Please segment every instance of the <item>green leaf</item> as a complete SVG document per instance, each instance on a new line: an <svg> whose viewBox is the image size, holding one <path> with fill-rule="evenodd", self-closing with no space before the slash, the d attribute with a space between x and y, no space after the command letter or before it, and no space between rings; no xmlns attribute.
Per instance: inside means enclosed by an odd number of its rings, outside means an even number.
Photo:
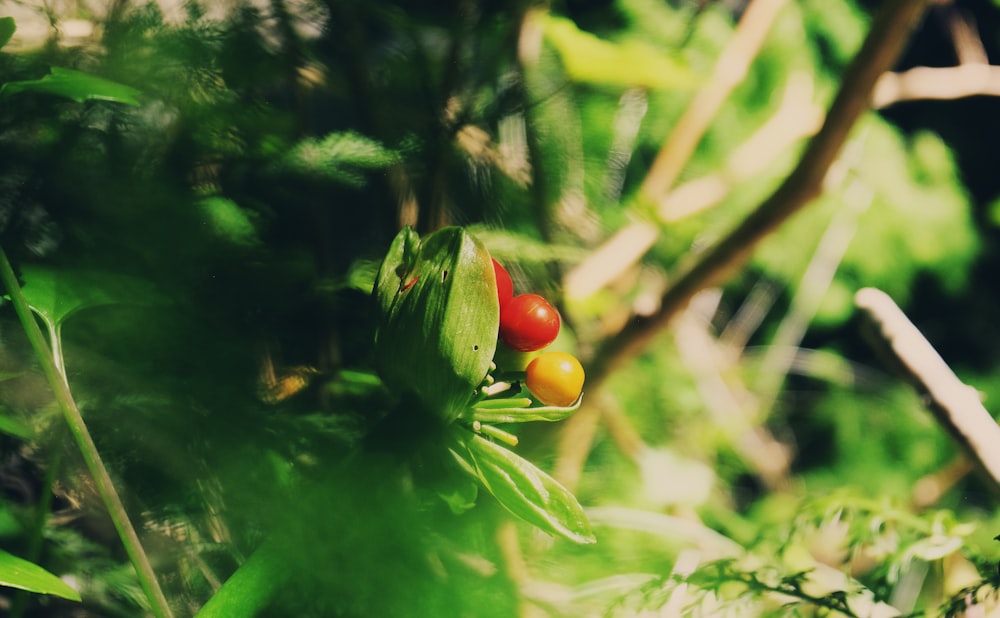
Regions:
<svg viewBox="0 0 1000 618"><path fill-rule="evenodd" d="M113 304L161 302L162 298L149 283L139 278L103 271L80 269L55 269L34 265L25 265L20 268L24 284L22 290L29 305L56 329L75 312L88 307Z"/></svg>
<svg viewBox="0 0 1000 618"><path fill-rule="evenodd" d="M503 229L490 228L484 225L468 226L467 230L487 246L492 256L502 261L510 260L522 264L544 264L552 262L573 263L581 261L588 255L588 251L581 247L544 241L522 234Z"/></svg>
<svg viewBox="0 0 1000 618"><path fill-rule="evenodd" d="M256 228L245 210L241 209L237 203L232 200L218 196L211 196L200 201L199 205L206 222L217 236L234 245L243 246L253 246L259 243Z"/></svg>
<svg viewBox="0 0 1000 618"><path fill-rule="evenodd" d="M409 280L409 275L415 267L420 244L419 236L411 227L407 226L396 235L376 275L374 287L374 293L382 316L389 315L400 291L400 286Z"/></svg>
<svg viewBox="0 0 1000 618"><path fill-rule="evenodd" d="M387 148L377 141L357 133L348 131L331 134L319 139L306 138L298 142L283 158L278 167L296 173L342 183L351 186L360 187L367 183L363 171L383 168L399 161L400 157L398 153Z"/></svg>
<svg viewBox="0 0 1000 618"><path fill-rule="evenodd" d="M507 397L503 398L496 398L486 399L476 402L473 407L482 410L488 410L508 408L525 408L530 406L533 401L530 397Z"/></svg>
<svg viewBox="0 0 1000 618"><path fill-rule="evenodd" d="M0 433L7 434L25 440L31 439L34 433L31 428L13 417L6 416L0 411Z"/></svg>
<svg viewBox="0 0 1000 618"><path fill-rule="evenodd" d="M281 553L274 540L268 540L254 552L234 573L196 615L196 618L227 618L241 616L255 616L265 609L277 590L286 585L292 574L286 561L281 558Z"/></svg>
<svg viewBox="0 0 1000 618"><path fill-rule="evenodd" d="M547 421L551 422L565 419L579 409L582 400L582 396L570 407L544 406L530 407L531 399L524 399L529 402L529 406L515 405L523 402L519 399L508 400L512 403L504 407L492 405L481 405L491 400L487 400L478 403L462 415L467 416L473 420L485 423L516 423L538 421Z"/></svg>
<svg viewBox="0 0 1000 618"><path fill-rule="evenodd" d="M9 82L0 87L0 94L6 95L29 91L49 94L65 97L80 103L90 100L100 100L121 103L134 106L140 106L137 96L141 92L134 88L96 76L69 69L58 67L52 67L49 74L37 80Z"/></svg>
<svg viewBox="0 0 1000 618"><path fill-rule="evenodd" d="M627 87L635 86L653 89L692 89L699 81L691 70L682 62L665 54L660 50L636 40L628 40L618 43L607 41L579 29L568 19L547 14L540 18L540 25L548 42L559 52L567 73L571 79L581 82Z"/></svg>
<svg viewBox="0 0 1000 618"><path fill-rule="evenodd" d="M482 244L459 227L449 227L428 235L421 243L412 229L403 229L393 243L376 279L375 294L381 314L376 339L376 367L388 386L399 394L412 393L428 408L447 421L454 420L467 405L486 375L496 348L499 314L494 273L489 253Z"/></svg>
<svg viewBox="0 0 1000 618"><path fill-rule="evenodd" d="M596 541L584 511L572 493L551 477L526 460L507 449L471 432L457 428L453 434L454 442L448 449L461 468L480 482L508 511L543 530L563 537L576 543L588 544Z"/></svg>
<svg viewBox="0 0 1000 618"><path fill-rule="evenodd" d="M474 507L478 496L478 485L465 477L464 482L453 483L447 490L438 490L437 494L449 507L452 512L457 515L464 513Z"/></svg>
<svg viewBox="0 0 1000 618"><path fill-rule="evenodd" d="M0 48L4 47L11 39L16 30L15 20L11 17L0 17Z"/></svg>
<svg viewBox="0 0 1000 618"><path fill-rule="evenodd" d="M79 594L59 578L39 566L1 550L0 551L0 585L24 590L41 594L49 594L75 601L81 601Z"/></svg>

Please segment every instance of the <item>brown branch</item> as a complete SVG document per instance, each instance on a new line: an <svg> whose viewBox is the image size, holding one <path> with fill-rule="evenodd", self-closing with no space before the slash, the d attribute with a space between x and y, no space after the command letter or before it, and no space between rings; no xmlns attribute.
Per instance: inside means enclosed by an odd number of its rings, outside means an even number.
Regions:
<svg viewBox="0 0 1000 618"><path fill-rule="evenodd" d="M682 184L657 199L657 215L663 223L670 223L695 214L716 204L728 195L736 183L760 173L794 142L814 134L822 120L822 110L812 103L812 79L806 73L791 75L779 106L767 121L762 125L743 143L734 149L721 170ZM568 299L577 300L588 298L635 266L656 242L660 235L660 226L651 221L639 219L622 227L565 274L562 286Z"/></svg>
<svg viewBox="0 0 1000 618"><path fill-rule="evenodd" d="M599 387L614 369L642 352L653 337L661 332L679 310L683 309L696 292L718 281L727 273L744 262L755 245L820 193L824 177L839 153L852 127L861 115L870 108L870 98L878 77L892 66L903 49L911 32L925 12L929 0L888 0L876 18L861 49L849 67L822 127L809 144L795 169L777 190L731 232L680 272L671 286L662 297L660 310L651 316L636 318L616 337L604 344L588 369L588 386L591 391Z"/></svg>
<svg viewBox="0 0 1000 618"><path fill-rule="evenodd" d="M1000 493L1000 427L983 405L976 390L961 382L946 363L888 295L874 288L864 288L856 294L854 302L873 329L872 345L888 356L891 363L914 388L938 421L952 436L998 493Z"/></svg>

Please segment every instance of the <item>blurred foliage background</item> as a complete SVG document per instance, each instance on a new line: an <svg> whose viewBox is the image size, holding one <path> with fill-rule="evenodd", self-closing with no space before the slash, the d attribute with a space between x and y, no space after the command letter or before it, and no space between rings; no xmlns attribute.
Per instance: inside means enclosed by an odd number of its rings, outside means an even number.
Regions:
<svg viewBox="0 0 1000 618"><path fill-rule="evenodd" d="M0 14L14 16L18 29L0 55L0 83L34 80L61 66L136 88L138 106L25 92L0 94L0 239L28 291L55 282L67 303L86 306L65 319L62 336L68 380L176 615L194 615L267 539L274 539L284 577L251 615L352 616L926 615L961 615L974 600L992 608L1000 527L995 494L913 393L871 352L860 335L851 297L863 286L881 287L902 306L963 380L979 389L987 408L997 408L1000 188L993 157L998 106L988 78L977 92L908 97L876 89L875 108L855 126L818 199L763 241L743 268L698 295L665 329L586 394L584 409L568 422L521 430L519 452L555 475L587 506L599 543L579 548L511 520L485 493L474 509L457 516L434 493L435 473L421 464L421 436L382 422L397 403L372 373L373 308L369 294L379 259L402 224L425 233L450 224L468 226L513 273L516 288L557 298L567 327L557 346L576 351L590 368L632 318L653 313L674 272L753 210L793 169L882 3L829 0L781 1L763 27L761 49L734 58L730 47L753 3L737 0L569 0L557 2L289 0L165 1L6 1ZM0 548L56 573L81 593L82 604L0 587L0 610L12 616L135 616L151 611L8 302L0 313ZM1000 3L981 0L934 2L895 70L985 64L1000 44ZM725 62L743 63L672 182L653 195L647 191L655 159Z"/></svg>

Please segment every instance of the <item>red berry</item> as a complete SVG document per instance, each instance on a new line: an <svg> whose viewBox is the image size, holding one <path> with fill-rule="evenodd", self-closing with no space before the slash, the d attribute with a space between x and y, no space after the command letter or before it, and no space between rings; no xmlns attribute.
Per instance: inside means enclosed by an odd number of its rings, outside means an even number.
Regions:
<svg viewBox="0 0 1000 618"><path fill-rule="evenodd" d="M497 287L498 297L501 307L513 297L513 284L510 275L502 265L494 259L491 258L494 270Z"/></svg>
<svg viewBox="0 0 1000 618"><path fill-rule="evenodd" d="M529 352L539 350L549 345L557 337L560 327L560 318L558 312L541 296L534 294L522 294L512 298L503 305L501 309L499 335L501 340L512 349L523 352Z"/></svg>

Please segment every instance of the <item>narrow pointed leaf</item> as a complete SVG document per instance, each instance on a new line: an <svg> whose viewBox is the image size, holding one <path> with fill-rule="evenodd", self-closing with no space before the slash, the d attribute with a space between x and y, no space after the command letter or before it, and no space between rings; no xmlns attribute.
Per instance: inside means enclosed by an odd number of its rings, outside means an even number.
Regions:
<svg viewBox="0 0 1000 618"><path fill-rule="evenodd" d="M510 397L504 398L485 399L474 404L474 409L479 410L506 409L517 408L526 408L530 406L533 400L527 397Z"/></svg>
<svg viewBox="0 0 1000 618"><path fill-rule="evenodd" d="M389 387L400 393L414 393L423 404L447 421L453 420L467 405L488 371L496 346L499 316L495 278L489 254L483 245L459 227L450 227L431 234L418 243L412 230L403 230L392 245L376 279L375 292L381 315L376 340L376 361L379 372Z"/></svg>
<svg viewBox="0 0 1000 618"><path fill-rule="evenodd" d="M516 405L519 401L513 400L514 405L506 407L495 407L491 406L485 407L477 405L469 410L468 415L472 420L477 420L484 423L517 423L539 421L546 421L550 422L562 420L570 416L580 407L582 397L571 406L566 407L552 406L545 406L529 407Z"/></svg>
<svg viewBox="0 0 1000 618"><path fill-rule="evenodd" d="M22 439L27 440L33 437L34 433L31 428L13 417L7 416L0 409L0 434L7 434Z"/></svg>
<svg viewBox="0 0 1000 618"><path fill-rule="evenodd" d="M49 594L75 601L81 601L79 594L59 578L41 567L21 558L0 550L0 585L42 594Z"/></svg>
<svg viewBox="0 0 1000 618"><path fill-rule="evenodd" d="M80 103L90 100L100 100L121 103L134 106L140 105L137 98L139 91L135 88L96 76L60 67L52 67L49 74L37 80L32 80L9 82L0 87L0 94L6 95L29 91L65 97Z"/></svg>
<svg viewBox="0 0 1000 618"><path fill-rule="evenodd" d="M572 493L551 477L526 460L507 449L471 432L457 429L454 434L455 442L449 449L461 468L475 477L508 511L543 530L563 537L576 543L589 544L596 540L584 511Z"/></svg>

